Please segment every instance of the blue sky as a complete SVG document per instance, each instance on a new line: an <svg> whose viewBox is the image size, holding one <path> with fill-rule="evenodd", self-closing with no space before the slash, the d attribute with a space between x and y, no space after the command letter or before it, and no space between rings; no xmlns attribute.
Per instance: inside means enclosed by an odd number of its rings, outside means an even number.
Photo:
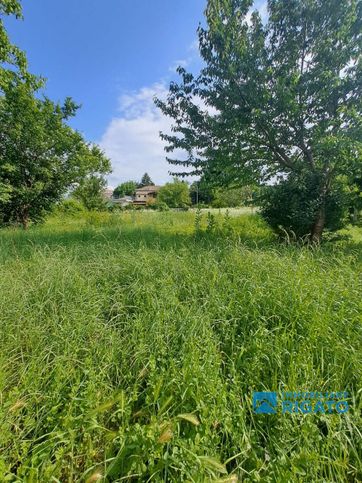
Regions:
<svg viewBox="0 0 362 483"><path fill-rule="evenodd" d="M157 111L152 102L154 94L165 95L169 83L175 76L175 68L179 63L195 71L200 67L196 38L196 32L199 22L203 22L203 14L207 0L22 0L24 21L7 20L6 24L11 40L26 52L31 72L44 76L47 80L46 93L51 99L61 101L68 95L83 106L71 124L83 133L88 140L98 142L112 160L113 172L109 178L109 184L114 187L120 182L129 179L139 179L146 170L156 183L163 183L169 179L168 169L162 142L157 134L161 130L169 130L170 122Z"/></svg>

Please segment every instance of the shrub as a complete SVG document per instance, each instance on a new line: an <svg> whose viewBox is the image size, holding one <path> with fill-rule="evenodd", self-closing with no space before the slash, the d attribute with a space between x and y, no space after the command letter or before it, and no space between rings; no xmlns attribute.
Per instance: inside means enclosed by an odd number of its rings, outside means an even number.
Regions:
<svg viewBox="0 0 362 483"><path fill-rule="evenodd" d="M157 210L158 211L169 211L170 209L168 205L164 202L156 200L156 202L152 204L153 209Z"/></svg>
<svg viewBox="0 0 362 483"><path fill-rule="evenodd" d="M158 197L158 201L164 203L171 208L183 208L189 206L191 203L189 192L189 187L186 183L175 178L172 183L166 183L159 191Z"/></svg>
<svg viewBox="0 0 362 483"><path fill-rule="evenodd" d="M106 189L107 183L106 179L102 176L96 175L92 175L85 178L80 182L78 186L73 192L73 196L78 200L84 205L86 209L90 211L95 210L101 211L107 209L107 202L104 196L104 190Z"/></svg>
<svg viewBox="0 0 362 483"><path fill-rule="evenodd" d="M84 212L84 208L83 204L79 201L73 198L69 198L64 200L56 205L55 210L55 212L60 214L75 215L79 214L83 212Z"/></svg>
<svg viewBox="0 0 362 483"><path fill-rule="evenodd" d="M302 177L290 177L281 181L276 185L264 187L259 198L261 209L261 214L274 231L280 234L286 232L299 238L307 236L310 232L318 210L320 207L320 200L318 196L319 188L319 178L312 174L307 174ZM346 220L347 210L347 197L345 192L341 183L339 183L328 193L326 201L326 221L325 228L331 231L335 231L343 227Z"/></svg>
<svg viewBox="0 0 362 483"><path fill-rule="evenodd" d="M155 198L151 198L147 200L146 204L146 208L151 209L156 209L156 200Z"/></svg>

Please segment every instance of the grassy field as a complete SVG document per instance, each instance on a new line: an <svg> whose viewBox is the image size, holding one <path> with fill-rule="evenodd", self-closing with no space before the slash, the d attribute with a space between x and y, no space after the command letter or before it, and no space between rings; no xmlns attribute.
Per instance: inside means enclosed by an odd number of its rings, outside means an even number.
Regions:
<svg viewBox="0 0 362 483"><path fill-rule="evenodd" d="M360 229L351 230L353 238L312 249L279 244L255 213L228 217L217 213L207 221L206 213L195 225L195 213L129 213L117 214L90 214L82 218L55 218L26 232L8 229L0 231L0 481L32 482L167 481L353 482L362 480L361 443L361 388L362 238ZM342 414L292 414L256 415L252 410L252 391L296 390L350 391L349 412Z"/></svg>

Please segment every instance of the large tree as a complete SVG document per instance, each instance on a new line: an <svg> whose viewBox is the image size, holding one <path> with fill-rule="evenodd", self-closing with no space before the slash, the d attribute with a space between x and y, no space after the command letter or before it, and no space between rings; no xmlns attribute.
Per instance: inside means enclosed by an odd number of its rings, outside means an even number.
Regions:
<svg viewBox="0 0 362 483"><path fill-rule="evenodd" d="M25 54L10 42L1 17L8 14L21 18L21 6L17 0L0 0L0 223L19 222L26 228L30 220L38 220L51 208L74 183L80 183L86 176L110 172L110 163L97 146L87 143L80 134L72 129L66 122L76 113L78 106L68 97L62 106L42 97L39 88L45 85L43 80L28 73Z"/></svg>
<svg viewBox="0 0 362 483"><path fill-rule="evenodd" d="M6 88L5 93L0 100L0 217L3 223L18 222L26 228L31 220L38 220L59 200L74 183L78 183L89 174L110 172L110 163L97 146L87 143L79 132L73 130L65 121L74 116L78 107L69 97L62 106L47 99L37 98L28 83L20 82Z"/></svg>
<svg viewBox="0 0 362 483"><path fill-rule="evenodd" d="M326 221L326 206L329 194L340 176L350 177L361 169L362 109L362 0L268 0L268 20L264 22L257 11L250 13L253 0L209 0L206 12L207 28L199 28L200 53L206 65L197 77L180 68L181 82L171 84L167 101L155 100L162 111L175 120L172 135L161 134L168 143L167 152L182 149L188 153L187 159L169 159L169 163L186 168L182 174L203 174L218 180L222 184L237 184L275 180L278 174L281 178L312 176L319 186L313 193L313 216L309 228L311 239L320 240Z"/></svg>

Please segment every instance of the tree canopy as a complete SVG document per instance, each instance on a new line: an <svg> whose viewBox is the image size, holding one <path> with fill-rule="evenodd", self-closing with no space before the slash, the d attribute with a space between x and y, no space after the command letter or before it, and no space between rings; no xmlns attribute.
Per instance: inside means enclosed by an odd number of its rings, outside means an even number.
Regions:
<svg viewBox="0 0 362 483"><path fill-rule="evenodd" d="M175 178L172 183L167 183L163 186L161 188L158 193L157 200L158 203L165 203L168 207L173 208L185 208L191 204L189 189L187 183Z"/></svg>
<svg viewBox="0 0 362 483"><path fill-rule="evenodd" d="M154 184L151 178L147 172L142 176L142 178L139 184L138 183L138 187L142 187L147 186L154 185Z"/></svg>
<svg viewBox="0 0 362 483"><path fill-rule="evenodd" d="M117 186L113 192L113 196L117 197L115 198L120 198L124 196L133 196L138 185L137 182L133 181L127 181Z"/></svg>
<svg viewBox="0 0 362 483"><path fill-rule="evenodd" d="M23 51L11 43L3 23L2 17L6 15L13 15L18 19L22 19L22 11L20 2L17 0L0 0L0 85L0 94L5 87L14 82L21 80L29 82L34 86L42 86L43 80L38 77L31 75L28 71L27 59Z"/></svg>
<svg viewBox="0 0 362 483"><path fill-rule="evenodd" d="M179 67L181 82L171 84L167 101L155 100L161 111L175 120L172 135L162 133L162 138L168 142L167 152L183 149L188 154L186 159L167 158L171 164L184 168L183 175L195 174L218 179L221 184L265 183L271 180L287 178L291 175L306 177L308 172L317 181L316 200L310 232L313 239L319 240L325 224L327 198L339 176L351 176L361 170L362 134L361 114L362 110L362 0L290 0L268 0L268 20L264 24L258 11L250 12L253 0L209 0L206 11L207 28L199 28L199 50L206 66L196 76Z"/></svg>
<svg viewBox="0 0 362 483"><path fill-rule="evenodd" d="M19 222L26 226L30 220L37 220L75 183L79 182L90 173L106 173L110 171L110 163L97 146L87 143L80 134L67 125L66 121L76 113L78 107L69 97L62 105L54 103L48 99L38 99L27 84L21 82L18 86L7 89L4 96L0 98L0 123L1 127L0 148L0 212L3 222Z"/></svg>
<svg viewBox="0 0 362 483"><path fill-rule="evenodd" d="M106 208L106 200L104 194L104 192L107 186L107 180L102 176L92 174L88 176L83 178L73 192L72 195L76 200L80 201L87 210L101 210Z"/></svg>
<svg viewBox="0 0 362 483"><path fill-rule="evenodd" d="M22 14L20 3L16 0L0 0L0 63L8 64L9 66L22 67L22 68L26 67L26 59L24 54L15 46L10 42L1 17L5 15L13 15L17 18L21 18ZM10 71L2 66L0 80L0 88L2 88L7 73Z"/></svg>
<svg viewBox="0 0 362 483"><path fill-rule="evenodd" d="M75 183L80 183L86 176L107 173L111 170L109 161L97 146L86 142L80 133L72 129L66 122L75 115L78 107L69 97L63 104L55 103L43 96L39 89L44 85L44 81L27 73L27 65L25 55L16 47L10 43L2 21L0 21L0 223L19 222L26 228L30 220L39 220L66 192ZM15 0L0 0L0 15L13 14L20 18L21 10L19 2Z"/></svg>

